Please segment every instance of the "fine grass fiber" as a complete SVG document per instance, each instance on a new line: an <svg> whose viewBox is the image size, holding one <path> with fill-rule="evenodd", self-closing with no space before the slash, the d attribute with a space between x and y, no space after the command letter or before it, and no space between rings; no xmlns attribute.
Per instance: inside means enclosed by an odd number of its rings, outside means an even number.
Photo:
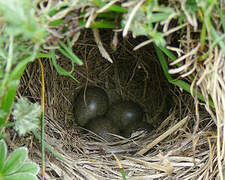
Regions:
<svg viewBox="0 0 225 180"><path fill-rule="evenodd" d="M46 152L46 179L63 179L67 180L78 179L122 179L118 161L123 169L127 179L137 180L150 179L191 179L197 177L203 177L209 180L218 173L215 163L216 147L215 137L216 133L216 127L211 117L202 106L198 106L198 113L196 117L194 99L190 94L183 92L178 88L170 85L165 77L152 44L135 51L132 49L145 40L145 37L123 39L119 34L119 45L116 51L112 50L109 45L114 33L110 30L100 30L100 34L103 45L113 61L113 64L103 58L97 46L91 30L83 30L78 40L73 47L74 52L83 62L84 66L76 66L73 75L80 83L69 77L58 74L50 59L41 59L44 66L45 84L45 140L63 160L56 158L52 153ZM130 138L118 137L117 141L112 143L103 141L96 135L77 126L73 119L73 98L78 92L80 88L87 85L94 85L103 88L109 94L110 104L117 101L130 99L140 104L145 112L145 120L153 125L149 132L141 130L133 133ZM23 96L27 97L33 102L40 102L41 92L41 71L38 61L29 64L22 77L18 91L18 97ZM41 163L41 152L40 143L32 136L19 137L11 128L9 131L15 134L8 141L11 148L21 145L25 145L29 148L31 160ZM70 61L56 51L58 65L69 71L71 67ZM198 131L194 133L197 125Z"/></svg>

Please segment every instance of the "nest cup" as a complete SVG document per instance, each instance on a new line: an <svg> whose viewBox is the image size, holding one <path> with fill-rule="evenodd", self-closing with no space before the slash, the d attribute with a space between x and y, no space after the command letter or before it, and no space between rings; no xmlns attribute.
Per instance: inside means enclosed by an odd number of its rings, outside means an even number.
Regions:
<svg viewBox="0 0 225 180"><path fill-rule="evenodd" d="M154 167L143 163L166 163L162 156L157 156L161 152L165 153L181 145L181 141L178 137L180 133L171 134L170 136L161 140L163 142L152 148L142 156L136 154L148 144L153 141L182 119L190 112L188 108L184 107L184 112L178 111L172 114L176 104L180 100L175 101L174 91L168 83L164 76L155 53L154 48L150 45L136 51L132 51L134 47L146 39L142 37L135 39L129 38L125 40L120 37L118 47L115 52L109 47L113 34L111 30L101 32L101 37L104 46L114 62L110 63L102 57L95 42L91 31L86 30L81 33L80 37L73 48L75 54L84 61L84 66L77 66L73 75L79 80L79 84L69 77L58 75L50 60L43 60L45 75L45 106L46 110L45 115L45 139L47 143L51 145L60 156L64 158L64 161L57 160L51 153L47 153L46 166L46 178L54 179L59 178L70 180L71 179L121 179L120 169L113 155L117 155L124 169L128 179L143 179L152 175L158 174L158 177L168 177L170 172L174 168L170 163L165 169ZM149 132L141 131L134 132L131 138L118 138L118 141L113 143L99 142L99 138L91 133L80 128L73 120L73 97L76 96L80 89L88 85L102 87L107 93L109 97L109 104L125 100L131 100L139 104L144 110L145 114L144 121L152 124L154 130ZM40 102L41 83L40 68L37 61L28 66L21 80L18 96L26 96L33 102ZM31 148L31 158L39 162L41 157L39 144L37 140L22 140L19 138L15 142L19 144L24 142ZM58 53L57 63L65 69L70 71L71 65L68 59ZM176 169L182 173L188 168L185 166ZM184 100L193 103L189 95L185 95ZM166 120L167 116L172 116L173 121ZM179 120L175 117L179 115Z"/></svg>

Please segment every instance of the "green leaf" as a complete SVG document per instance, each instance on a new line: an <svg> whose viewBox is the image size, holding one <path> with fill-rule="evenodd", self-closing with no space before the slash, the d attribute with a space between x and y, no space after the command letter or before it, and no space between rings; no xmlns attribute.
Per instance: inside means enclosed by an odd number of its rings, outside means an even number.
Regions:
<svg viewBox="0 0 225 180"><path fill-rule="evenodd" d="M11 73L11 80L19 80L21 77L28 63L32 61L32 60L31 56L28 57L20 60L20 61L16 66Z"/></svg>
<svg viewBox="0 0 225 180"><path fill-rule="evenodd" d="M196 13L198 9L197 5L196 0L187 0L185 4L185 9L192 14L195 14Z"/></svg>
<svg viewBox="0 0 225 180"><path fill-rule="evenodd" d="M169 53L169 50L165 51L166 48L157 47L154 42L154 47L162 68L165 75L169 83L170 83L177 86L190 93L191 93L191 85L186 82L182 80L174 80L168 72L168 67L167 62L165 58L163 53L162 52L166 53L170 57L174 60L175 56L171 53ZM203 96L200 92L197 92L198 99L205 101L204 97ZM214 107L212 100L209 100L209 103L211 107ZM194 94L195 96L195 89L193 89Z"/></svg>
<svg viewBox="0 0 225 180"><path fill-rule="evenodd" d="M27 148L23 147L22 147L20 148L19 148L13 151L10 155L5 162L5 164L2 170L2 174L5 175L13 174L14 173L19 169L21 168L24 162L27 158L28 154L28 152Z"/></svg>
<svg viewBox="0 0 225 180"><path fill-rule="evenodd" d="M17 173L15 174L14 174L7 176L4 177L4 180L38 180L38 179L35 175L27 173Z"/></svg>
<svg viewBox="0 0 225 180"><path fill-rule="evenodd" d="M110 6L107 10L108 10L121 13L124 13L128 10L126 8L122 7L118 6L120 5L114 5L114 4ZM106 5L106 3L103 3L99 0L93 0L93 1L97 6L102 7Z"/></svg>
<svg viewBox="0 0 225 180"><path fill-rule="evenodd" d="M4 111L2 110L4 109L0 109L0 119L5 119L3 118L7 117L8 114ZM1 128L1 124L0 122L0 126Z"/></svg>
<svg viewBox="0 0 225 180"><path fill-rule="evenodd" d="M53 147L46 142L44 142L46 149L50 152L58 159L65 162L65 159L59 154L55 151ZM36 138L37 139L41 142L42 141L41 136L36 132L38 131L34 130L32 131L34 135Z"/></svg>
<svg viewBox="0 0 225 180"><path fill-rule="evenodd" d="M71 6L72 2L59 2L61 3L57 3L51 7L48 11L48 15L52 16L56 14L58 12L67 7Z"/></svg>
<svg viewBox="0 0 225 180"><path fill-rule="evenodd" d="M163 34L155 31L152 33L151 32L151 36L154 40L155 44L159 47L165 47L166 46L166 42L164 38L163 39Z"/></svg>
<svg viewBox="0 0 225 180"><path fill-rule="evenodd" d="M15 122L8 122L6 123L5 123L1 125L0 126L0 130L4 127L10 127L15 126Z"/></svg>
<svg viewBox="0 0 225 180"><path fill-rule="evenodd" d="M7 153L7 148L6 144L4 140L0 140L0 173L2 169L3 168Z"/></svg>
<svg viewBox="0 0 225 180"><path fill-rule="evenodd" d="M32 162L27 162L23 164L23 166L16 172L25 173L29 173L35 175L37 175L40 169L38 165L36 163Z"/></svg>
<svg viewBox="0 0 225 180"><path fill-rule="evenodd" d="M70 42L68 38L67 41L69 41L68 43L68 47L61 41L59 41L59 43L63 48L63 49L61 48L58 50L62 51L60 52L69 58L72 62L77 64L79 65L83 65L83 63L73 52L72 48L69 46ZM66 50L64 51L62 50ZM65 52L65 54L63 53Z"/></svg>
<svg viewBox="0 0 225 180"><path fill-rule="evenodd" d="M79 83L79 81L69 72L68 72L63 68L57 64L55 56L55 51L53 50L49 51L51 52L52 62L57 71L60 75L63 75L71 77L72 79Z"/></svg>
<svg viewBox="0 0 225 180"><path fill-rule="evenodd" d="M14 102L14 98L16 93L17 87L19 83L18 79L13 81L13 79L11 82L7 84L6 91L3 93L5 93L0 102L1 103L0 105L0 109L4 112L6 112L0 116L0 125L2 125L5 121L7 119L9 112L10 114L11 108Z"/></svg>
<svg viewBox="0 0 225 180"><path fill-rule="evenodd" d="M2 13L4 18L6 19L8 23L5 30L9 34L13 36L19 35L22 34L25 39L35 39L41 41L45 35L44 29L42 29L39 25L36 19L35 14L35 10L34 8L35 4L33 1L27 0L20 1L18 0L9 0L5 1L0 1L0 9Z"/></svg>
<svg viewBox="0 0 225 180"><path fill-rule="evenodd" d="M58 26L64 22L64 19L59 19L54 21L53 21L49 23L49 26Z"/></svg>
<svg viewBox="0 0 225 180"><path fill-rule="evenodd" d="M214 39L219 39L220 38L219 34L215 29L212 24L210 20L208 20L209 25L210 24L209 28L212 35ZM221 49L222 49L224 53L225 55L225 45L224 41L220 40L218 43Z"/></svg>
<svg viewBox="0 0 225 180"><path fill-rule="evenodd" d="M26 67L27 63L31 61L31 57L30 56L20 61L13 70L10 75L9 83L7 84L5 89L1 91L0 92L0 100L1 98L0 104L1 102L0 107L1 111L5 113L3 114L2 115L0 111L0 125L2 125L5 121L8 116L9 112L10 113L12 106L14 102L14 98L16 94L17 88L19 83L19 79L20 79Z"/></svg>
<svg viewBox="0 0 225 180"><path fill-rule="evenodd" d="M8 137L8 134L3 133L5 134L0 134L0 140L4 138Z"/></svg>
<svg viewBox="0 0 225 180"><path fill-rule="evenodd" d="M103 12L105 13L99 13L97 16L97 18L101 19L99 18L106 19L110 20L108 19L113 20L116 18L117 14L113 12Z"/></svg>
<svg viewBox="0 0 225 180"><path fill-rule="evenodd" d="M137 11L135 15L129 28L135 36L143 35L147 36L151 30L147 25L146 16L146 15L143 11L139 10L140 11ZM132 9L129 9L129 12L123 15L122 24L123 28L124 27L128 20L132 11Z"/></svg>
<svg viewBox="0 0 225 180"><path fill-rule="evenodd" d="M153 23L163 21L167 19L170 15L174 13L174 10L172 8L160 6L158 7L157 5L156 8L154 4L153 6L154 6L153 8L151 4L150 7L150 11L148 10L146 11L147 15L147 17L146 15L148 23Z"/></svg>
<svg viewBox="0 0 225 180"><path fill-rule="evenodd" d="M16 121L15 124L16 130L18 131L19 135L23 135L30 131L35 129L39 126L40 122L39 119L41 112L41 107L40 105L36 103L35 104L28 102L30 101L26 98L20 98L22 99L18 99L18 101L15 105L14 109L12 113Z"/></svg>
<svg viewBox="0 0 225 180"><path fill-rule="evenodd" d="M5 60L7 59L7 53L5 49L0 49L0 57Z"/></svg>
<svg viewBox="0 0 225 180"><path fill-rule="evenodd" d="M221 8L217 5L219 4L215 4L216 9L219 15L221 23L222 23L223 31L224 33L225 31L225 22L224 17L222 11L223 13L222 9L224 8L220 9Z"/></svg>
<svg viewBox="0 0 225 180"><path fill-rule="evenodd" d="M97 29L104 28L109 28L111 29L116 27L115 23L114 21L100 20L96 19L98 20L95 20L94 23L93 21L89 27L90 28L99 28ZM87 22L81 19L79 22L80 24L80 26L84 26L86 23Z"/></svg>
<svg viewBox="0 0 225 180"><path fill-rule="evenodd" d="M166 77L169 83L170 82L173 80L173 79L169 73L168 70L169 70L167 62L164 57L164 56L160 50L155 44L154 42L154 46L156 51L157 56L161 58L158 58L160 62L160 64L163 70L164 74Z"/></svg>
<svg viewBox="0 0 225 180"><path fill-rule="evenodd" d="M52 58L51 54L49 54L38 52L36 57L37 59L40 58Z"/></svg>

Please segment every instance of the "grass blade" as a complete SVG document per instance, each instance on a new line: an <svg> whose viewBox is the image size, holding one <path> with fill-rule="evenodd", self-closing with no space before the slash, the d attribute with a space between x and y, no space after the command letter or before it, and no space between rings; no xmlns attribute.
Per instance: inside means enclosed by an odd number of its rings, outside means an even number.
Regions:
<svg viewBox="0 0 225 180"><path fill-rule="evenodd" d="M61 48L59 49L61 53L65 55L67 57L73 62L79 65L83 65L83 63L73 52L72 48L70 47L71 45L71 43L69 43L69 47L68 47L61 41L59 41L59 43L63 48L63 49Z"/></svg>
<svg viewBox="0 0 225 180"><path fill-rule="evenodd" d="M42 80L41 78L42 83L40 84L42 84L41 93L41 106L42 110L41 117L41 151L42 167L42 179L44 180L45 172L45 150L44 135L45 131L44 133L44 116L45 108L44 110L45 105L45 101L44 103L45 97L45 87L44 70L43 65L40 59L39 58L39 62L41 69L41 74Z"/></svg>
<svg viewBox="0 0 225 180"><path fill-rule="evenodd" d="M161 48L157 47L154 43L154 45L156 52L157 55L159 60L164 73L168 81L168 82L181 88L187 92L191 93L191 85L186 82L182 80L174 80L170 74L168 72L168 67L167 62L164 55L161 50ZM205 102L205 100L203 96L199 91L198 94L198 99L199 99ZM169 50L165 50L165 48L163 52L167 52L167 54L168 54L172 57L174 57L174 55L171 56L172 53L168 53ZM212 101L213 100L209 100L209 103L211 107L214 107L214 105ZM195 89L193 89L194 94L195 96ZM173 60L175 60L174 58Z"/></svg>
<svg viewBox="0 0 225 180"><path fill-rule="evenodd" d="M110 11L118 12L119 13L123 13L127 12L127 9L123 7L121 7L118 5L112 4L114 5L112 5L107 9ZM100 0L95 0L93 1L97 6L102 7L106 5L105 3L101 3Z"/></svg>
<svg viewBox="0 0 225 180"><path fill-rule="evenodd" d="M65 160L61 155L56 152L52 146L51 146L46 142L45 141L45 146L47 150L51 153L57 158L62 161L66 161ZM36 132L38 131L34 130L32 131L36 139L39 139L37 140L41 141L41 136Z"/></svg>
<svg viewBox="0 0 225 180"><path fill-rule="evenodd" d="M70 77L78 83L80 82L69 72L68 72L63 68L57 64L55 56L55 51L53 50L50 51L51 55L51 59L54 66L59 74L69 76Z"/></svg>

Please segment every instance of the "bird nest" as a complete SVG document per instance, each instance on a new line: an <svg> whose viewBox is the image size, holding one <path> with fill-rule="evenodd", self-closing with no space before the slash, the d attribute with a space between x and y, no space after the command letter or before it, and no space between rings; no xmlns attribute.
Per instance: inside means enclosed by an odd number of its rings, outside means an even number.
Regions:
<svg viewBox="0 0 225 180"><path fill-rule="evenodd" d="M45 141L53 148L57 155L47 152L46 157L46 179L63 179L67 180L78 179L122 179L121 167L124 171L127 179L137 180L152 179L191 179L197 176L206 176L208 172L208 179L218 173L208 164L215 164L214 160L209 158L215 156L215 141L208 139L209 133L214 133L214 124L206 111L200 107L199 112L199 123L196 125L195 107L193 98L175 87L171 87L165 78L160 66L153 47L150 45L144 47L136 51L131 50L137 45L145 40L146 37L122 39L120 36L118 49L113 51L109 46L113 35L113 31L101 31L100 33L103 44L113 61L113 64L103 58L101 54L90 30L84 30L78 40L73 47L74 53L84 62L84 66L76 66L73 76L81 83L78 83L68 76L63 76L58 73L49 59L41 59L44 66L45 86ZM132 133L131 138L124 138L120 137L118 141L114 142L106 142L102 141L92 133L84 130L73 122L73 98L78 92L80 88L89 85L94 85L102 88L108 93L111 105L114 101L130 99L140 104L143 108L145 112L145 120L152 124L154 128L149 132L142 130ZM18 90L18 96L24 96L28 98L33 102L40 102L41 92L41 70L38 61L29 64L25 71ZM30 151L30 158L40 164L41 160L41 150L39 141L31 136L20 137L11 129L13 134L12 139L8 139L11 148L17 146L26 144ZM65 69L69 71L71 67L70 61L58 53L57 63ZM202 133L194 134L196 127Z"/></svg>

